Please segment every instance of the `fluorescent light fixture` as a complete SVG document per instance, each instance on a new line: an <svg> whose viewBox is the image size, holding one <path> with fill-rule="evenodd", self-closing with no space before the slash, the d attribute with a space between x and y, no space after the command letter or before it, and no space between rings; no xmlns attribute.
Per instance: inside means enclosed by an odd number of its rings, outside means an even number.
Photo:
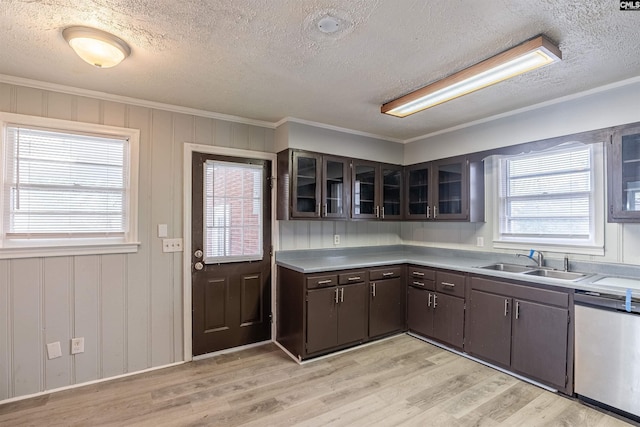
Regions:
<svg viewBox="0 0 640 427"><path fill-rule="evenodd" d="M109 68L119 64L123 60L130 55L131 51L130 47L121 39L109 33L94 28L78 26L64 28L62 35L79 57L88 63L99 68Z"/></svg>
<svg viewBox="0 0 640 427"><path fill-rule="evenodd" d="M561 60L561 50L545 37L540 35L508 50L415 91L382 105L380 112L398 117L404 117L486 87L524 73Z"/></svg>

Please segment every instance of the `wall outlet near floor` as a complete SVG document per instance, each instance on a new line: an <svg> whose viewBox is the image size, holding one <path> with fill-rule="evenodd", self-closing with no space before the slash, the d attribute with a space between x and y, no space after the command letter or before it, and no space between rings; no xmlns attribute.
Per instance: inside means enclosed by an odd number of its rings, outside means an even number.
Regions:
<svg viewBox="0 0 640 427"><path fill-rule="evenodd" d="M183 239L181 238L174 238L172 239L163 239L162 242L163 248L163 252L182 252L183 250Z"/></svg>
<svg viewBox="0 0 640 427"><path fill-rule="evenodd" d="M76 354L85 352L84 351L84 339L83 337L79 337L77 338L72 338L71 341L71 354Z"/></svg>
<svg viewBox="0 0 640 427"><path fill-rule="evenodd" d="M61 357L62 356L60 342L59 341L57 342L48 343L47 346L47 350L48 358L49 360Z"/></svg>
<svg viewBox="0 0 640 427"><path fill-rule="evenodd" d="M484 245L484 238L482 237L477 237L477 244L476 242L477 247L483 247Z"/></svg>
<svg viewBox="0 0 640 427"><path fill-rule="evenodd" d="M339 245L340 243L340 236L339 234L335 234L334 237L334 245Z"/></svg>

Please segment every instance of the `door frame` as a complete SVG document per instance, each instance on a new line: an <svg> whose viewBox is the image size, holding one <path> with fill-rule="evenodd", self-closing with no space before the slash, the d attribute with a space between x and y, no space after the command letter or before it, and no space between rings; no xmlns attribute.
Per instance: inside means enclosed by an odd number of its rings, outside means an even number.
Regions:
<svg viewBox="0 0 640 427"><path fill-rule="evenodd" d="M192 347L192 314L191 245L192 241L191 236L192 214L191 210L192 198L192 156L194 152L208 154L244 158L251 158L271 161L271 178L272 182L271 199L272 203L271 236L274 252L271 258L271 291L272 297L271 308L273 315L271 330L272 342L275 338L276 328L275 310L276 298L276 281L275 252L279 247L278 221L276 219L276 193L277 185L276 181L277 155L273 153L190 143L184 143L183 158L184 167L183 180L183 297L183 355L185 362L193 360Z"/></svg>

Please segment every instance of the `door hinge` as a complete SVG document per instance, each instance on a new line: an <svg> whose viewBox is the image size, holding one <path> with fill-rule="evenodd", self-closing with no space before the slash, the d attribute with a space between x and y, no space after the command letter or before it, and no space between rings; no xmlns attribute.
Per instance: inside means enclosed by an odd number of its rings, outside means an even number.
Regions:
<svg viewBox="0 0 640 427"><path fill-rule="evenodd" d="M273 255L273 245L270 245L269 252L269 256L272 257Z"/></svg>
<svg viewBox="0 0 640 427"><path fill-rule="evenodd" d="M272 311L269 315L269 319L270 323L273 323L273 315Z"/></svg>
<svg viewBox="0 0 640 427"><path fill-rule="evenodd" d="M269 188L269 189L273 189L273 183L274 177L269 176L268 178L267 176L267 184Z"/></svg>
<svg viewBox="0 0 640 427"><path fill-rule="evenodd" d="M569 381L568 376L568 375L565 375L565 388L568 384L568 379Z"/></svg>
<svg viewBox="0 0 640 427"><path fill-rule="evenodd" d="M568 319L567 317L568 323L569 325L571 322L570 312L569 314L568 312Z"/></svg>

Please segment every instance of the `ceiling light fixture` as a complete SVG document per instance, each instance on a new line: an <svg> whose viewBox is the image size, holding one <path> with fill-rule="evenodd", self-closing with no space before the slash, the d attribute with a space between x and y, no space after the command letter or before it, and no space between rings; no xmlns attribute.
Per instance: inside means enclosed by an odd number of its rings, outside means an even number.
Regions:
<svg viewBox="0 0 640 427"><path fill-rule="evenodd" d="M519 45L415 91L382 105L380 112L398 117L404 117L486 87L535 69L561 60L561 50L545 37L540 35Z"/></svg>
<svg viewBox="0 0 640 427"><path fill-rule="evenodd" d="M111 34L94 28L79 26L67 27L62 31L62 35L79 57L86 62L99 68L110 68L118 64L131 54L131 50L127 43L118 37Z"/></svg>

